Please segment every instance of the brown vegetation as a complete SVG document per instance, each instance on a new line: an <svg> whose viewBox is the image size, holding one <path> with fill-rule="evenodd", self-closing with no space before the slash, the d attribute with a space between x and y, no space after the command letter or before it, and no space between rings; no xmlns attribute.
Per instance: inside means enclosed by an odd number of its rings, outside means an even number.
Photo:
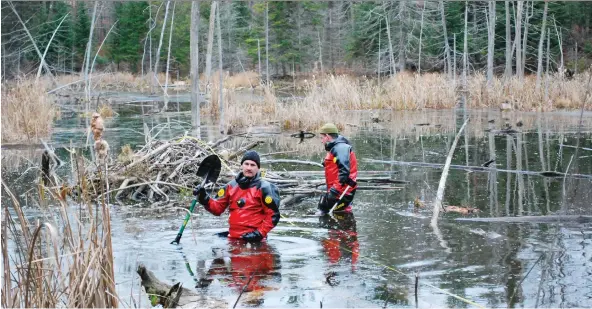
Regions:
<svg viewBox="0 0 592 309"><path fill-rule="evenodd" d="M80 208L73 208L66 203L65 197L72 192L66 186L51 188L40 186L40 197L39 204L44 205L51 204L57 206L58 218L53 222L54 213L44 215L47 221L34 224L27 219L17 199L2 180L2 190L10 199L4 208L2 230L2 251L4 266L1 303L3 308L26 308L75 307L85 308L98 307L117 307L119 301L115 288L109 207L104 202L97 208L89 201L82 201ZM12 207L13 211L9 214L8 207ZM83 192L80 197L86 196Z"/></svg>
<svg viewBox="0 0 592 309"><path fill-rule="evenodd" d="M17 80L13 85L3 85L1 97L2 105L1 127L2 129L2 142L7 142L36 141L41 138L46 138L50 135L52 126L53 120L58 114L57 109L52 98L46 94L45 89L37 85L31 80Z"/></svg>

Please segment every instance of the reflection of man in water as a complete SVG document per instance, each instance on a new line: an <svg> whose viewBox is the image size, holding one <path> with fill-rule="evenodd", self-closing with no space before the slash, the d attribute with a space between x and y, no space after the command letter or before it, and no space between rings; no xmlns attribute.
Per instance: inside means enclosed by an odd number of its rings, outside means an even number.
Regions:
<svg viewBox="0 0 592 309"><path fill-rule="evenodd" d="M197 287L203 288L208 287L216 276L229 287L234 287L239 292L244 289L245 294L243 299L250 305L261 305L263 302L263 292L274 288L265 286L265 280L272 279L280 276L279 270L279 255L271 248L267 242L253 243L248 245L245 241L237 239L229 239L229 249L227 255L222 257L220 252L215 252L218 256L212 260L210 266L206 267L206 261L198 261L198 271L199 281Z"/></svg>
<svg viewBox="0 0 592 309"><path fill-rule="evenodd" d="M341 213L336 213L332 216L326 215L319 217L320 226L324 228L328 228L328 237L322 241L322 245L330 263L335 264L342 260L351 262L352 267L352 271L355 270L355 265L357 262L359 254L359 243L357 238L356 223L354 216L352 212L339 212Z"/></svg>

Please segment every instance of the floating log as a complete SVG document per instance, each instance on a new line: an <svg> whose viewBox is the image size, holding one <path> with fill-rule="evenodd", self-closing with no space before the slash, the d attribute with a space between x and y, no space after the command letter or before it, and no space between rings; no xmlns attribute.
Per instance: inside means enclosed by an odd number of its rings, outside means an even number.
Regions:
<svg viewBox="0 0 592 309"><path fill-rule="evenodd" d="M493 167L472 166L458 165L450 165L450 169L455 169L479 172L493 172L491 171L506 173L510 173L528 175L540 176L545 177L556 178L565 177L565 173L553 171L542 171L540 172L534 171L514 170L500 169ZM395 161L384 160L368 159L364 159L364 162L389 164L422 167L438 168L439 169L444 167L444 164L438 163L415 162ZM583 179L592 179L592 175L582 174L571 174L571 173L566 176L569 177Z"/></svg>
<svg viewBox="0 0 592 309"><path fill-rule="evenodd" d="M562 223L567 222L584 223L588 223L592 222L592 216L580 215L547 215L545 216L530 216L508 217L475 218L458 218L454 220L459 221L484 222L496 222L519 223Z"/></svg>
<svg viewBox="0 0 592 309"><path fill-rule="evenodd" d="M316 166L322 168L324 167L321 163L309 161L296 160L288 159L270 159L268 160L262 160L261 163L266 163L270 164L277 163L288 163L305 165L309 165Z"/></svg>
<svg viewBox="0 0 592 309"><path fill-rule="evenodd" d="M201 294L199 294L194 291L183 287L178 283L172 286L157 279L153 272L149 270L141 263L138 267L137 272L140 276L141 280L141 284L145 289L146 293L158 296L158 304L161 304L165 308L224 308L228 307L228 303L222 300Z"/></svg>

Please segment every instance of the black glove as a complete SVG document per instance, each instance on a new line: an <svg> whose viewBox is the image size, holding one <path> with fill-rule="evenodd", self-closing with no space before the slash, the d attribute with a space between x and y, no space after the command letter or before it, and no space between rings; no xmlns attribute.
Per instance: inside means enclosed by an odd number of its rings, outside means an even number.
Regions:
<svg viewBox="0 0 592 309"><path fill-rule="evenodd" d="M346 178L348 179L342 180L340 178L340 183L343 188L347 187L345 186L350 186L350 188L352 188L356 186L357 184L358 183L350 178Z"/></svg>
<svg viewBox="0 0 592 309"><path fill-rule="evenodd" d="M242 236L241 234L241 238L249 242L258 242L262 240L263 238L263 237L259 231L257 230L254 231L245 233Z"/></svg>
<svg viewBox="0 0 592 309"><path fill-rule="evenodd" d="M200 204L207 206L209 202L209 196L208 196L206 191L205 188L200 185L193 190L193 195L197 197Z"/></svg>
<svg viewBox="0 0 592 309"><path fill-rule="evenodd" d="M339 199L337 190L335 188L331 188L330 191L323 196L321 198L318 205L318 209L325 213L328 213L338 200Z"/></svg>

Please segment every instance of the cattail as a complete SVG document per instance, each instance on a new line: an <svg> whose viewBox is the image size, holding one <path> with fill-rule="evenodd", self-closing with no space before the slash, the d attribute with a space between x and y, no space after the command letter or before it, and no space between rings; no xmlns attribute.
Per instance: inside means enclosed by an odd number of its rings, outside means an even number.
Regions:
<svg viewBox="0 0 592 309"><path fill-rule="evenodd" d="M91 123L91 131L93 132L93 136L95 141L99 141L102 137L103 131L104 131L104 127L103 118L97 113L93 113Z"/></svg>
<svg viewBox="0 0 592 309"><path fill-rule="evenodd" d="M97 142L96 140L94 147L97 154L98 158L102 160L106 158L109 150L109 146L107 142L104 140L98 140Z"/></svg>

